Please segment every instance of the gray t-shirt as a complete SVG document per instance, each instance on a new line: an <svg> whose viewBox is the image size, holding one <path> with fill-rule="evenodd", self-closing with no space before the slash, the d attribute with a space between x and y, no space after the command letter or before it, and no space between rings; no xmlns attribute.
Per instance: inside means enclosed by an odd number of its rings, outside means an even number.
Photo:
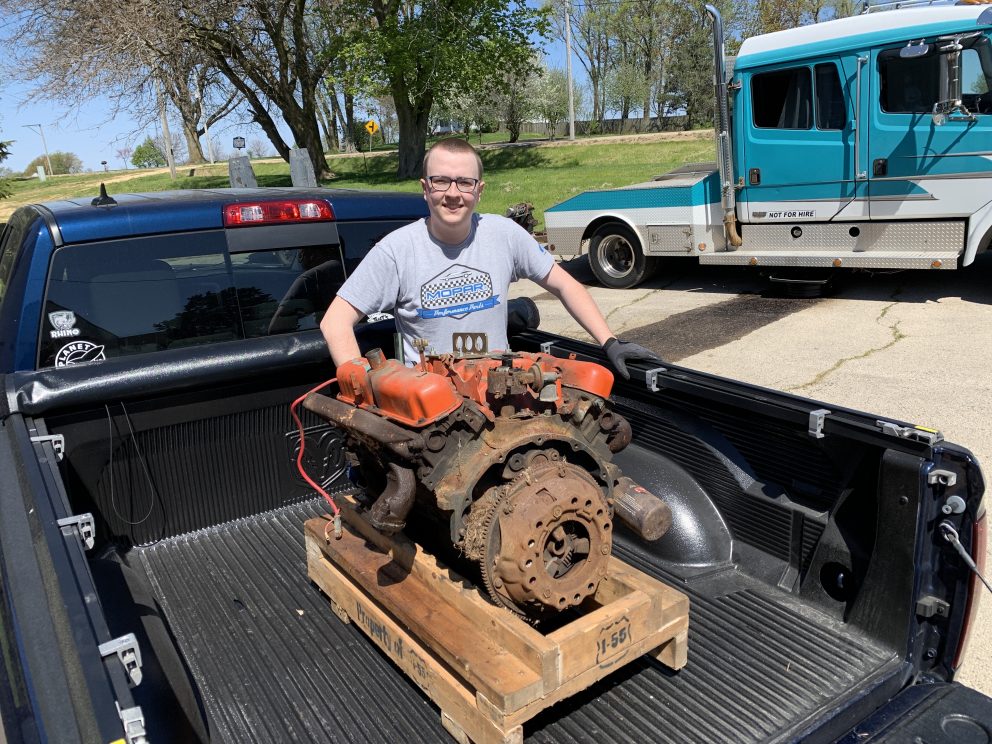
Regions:
<svg viewBox="0 0 992 744"><path fill-rule="evenodd" d="M412 344L414 338L426 338L437 353L452 352L452 333L483 333L487 335L489 350L504 350L508 348L506 296L510 283L524 277L539 281L548 276L554 264L554 258L515 222L497 215L474 214L470 234L462 244L452 246L436 240L429 232L424 219L395 230L377 243L340 289L338 295L364 314L392 312L403 338L405 360L411 362L419 357Z"/></svg>

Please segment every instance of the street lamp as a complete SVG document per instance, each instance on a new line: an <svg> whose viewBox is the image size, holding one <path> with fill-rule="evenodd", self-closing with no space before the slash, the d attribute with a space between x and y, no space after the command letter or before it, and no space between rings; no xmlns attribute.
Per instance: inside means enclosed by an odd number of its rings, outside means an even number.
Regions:
<svg viewBox="0 0 992 744"><path fill-rule="evenodd" d="M41 137L49 175L53 175L52 167L47 148L47 145L43 131L43 128L41 124L31 124L22 126L32 129L33 132L36 126L37 130Z"/></svg>

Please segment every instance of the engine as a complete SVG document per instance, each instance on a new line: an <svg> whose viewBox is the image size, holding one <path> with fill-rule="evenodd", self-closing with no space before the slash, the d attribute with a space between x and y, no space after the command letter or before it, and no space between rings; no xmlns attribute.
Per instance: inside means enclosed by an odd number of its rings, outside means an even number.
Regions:
<svg viewBox="0 0 992 744"><path fill-rule="evenodd" d="M303 405L347 431L349 455L359 466L367 493L375 499L366 516L378 530L392 534L403 529L413 505L431 510L448 525L450 542L477 567L491 600L525 616L537 618L578 605L595 592L609 565L615 515L645 539L658 539L671 525L671 512L663 502L621 474L611 458L631 441L630 423L611 410L608 400L614 375L600 365L543 354L509 353L466 355L425 355L422 344L420 363L411 368L385 358L379 349L338 368L338 398L311 394Z"/></svg>

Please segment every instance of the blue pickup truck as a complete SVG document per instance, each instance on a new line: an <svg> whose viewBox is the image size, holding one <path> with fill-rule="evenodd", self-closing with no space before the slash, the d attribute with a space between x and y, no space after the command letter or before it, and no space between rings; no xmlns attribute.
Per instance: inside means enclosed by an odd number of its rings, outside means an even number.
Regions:
<svg viewBox="0 0 992 744"><path fill-rule="evenodd" d="M15 211L0 240L0 372L3 376L0 482L0 740L65 742L444 741L438 709L351 625L343 624L307 577L302 524L325 506L293 467L302 441L289 416L288 403L332 373L317 321L347 273L381 235L426 213L419 196L325 190L265 189L129 195L27 206ZM649 544L621 531L615 553L643 571L677 585L691 600L688 665L676 674L645 658L543 714L524 728L538 742L989 741L992 701L952 681L964 655L980 594L972 556L981 565L986 537L982 475L972 455L934 431L677 367L634 364L630 381L617 381L613 405L633 426L633 443L617 457L624 472L669 501L675 523L663 539ZM313 416L303 419L307 470L331 491L347 481L342 432ZM599 348L523 326L510 336L514 349L605 361ZM359 326L361 348L392 348L394 327L387 319Z"/></svg>

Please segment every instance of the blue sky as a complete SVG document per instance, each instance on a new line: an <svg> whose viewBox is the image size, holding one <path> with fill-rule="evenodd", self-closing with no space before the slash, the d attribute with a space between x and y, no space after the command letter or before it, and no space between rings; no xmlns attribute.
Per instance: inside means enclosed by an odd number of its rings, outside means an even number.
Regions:
<svg viewBox="0 0 992 744"><path fill-rule="evenodd" d="M108 122L109 101L97 99L78 110L72 110L55 101L40 100L26 103L29 91L14 79L0 84L0 140L13 140L10 157L1 165L19 173L35 158L43 154L42 140L37 131L24 125L42 125L49 153L57 151L69 151L80 157L86 170L103 171L102 161L106 160L110 170L123 168L123 162L116 154L119 148L139 144L148 135L157 136L158 125L136 132L137 124L128 115L119 115ZM233 136L243 136L250 141L255 138L264 138L260 129L230 119L211 129L212 138L219 144L219 156L231 153ZM565 67L564 44L553 39L545 47L547 63L551 66ZM174 134L181 131L175 116L170 118L170 127ZM581 65L573 58L573 72L578 77L582 75ZM284 128L284 137L290 138L288 130ZM201 140L206 154L206 141Z"/></svg>
<svg viewBox="0 0 992 744"><path fill-rule="evenodd" d="M123 122L101 127L97 123L103 119L101 102L95 101L84 109L75 119L59 120L68 112L58 104L50 102L22 103L28 93L19 83L9 83L0 87L0 138L13 141L10 157L2 164L16 172L22 171L30 161L43 153L42 140L36 127L32 130L24 125L42 125L49 152L62 150L76 153L84 162L85 167L95 170L102 167L100 161L106 159L116 168L121 167L119 159L115 164L114 149L110 141L124 129Z"/></svg>
<svg viewBox="0 0 992 744"><path fill-rule="evenodd" d="M69 151L80 157L85 169L96 171L104 169L100 162L106 160L110 170L123 168L123 162L117 155L117 150L126 145L133 147L147 136L158 136L158 125L136 132L137 124L128 115L119 115L108 122L109 101L98 99L76 111L54 101L24 102L29 91L15 81L0 86L0 140L15 140L10 149L11 155L2 165L20 173L35 157L43 154L42 140L36 127L28 129L25 125L42 125L49 153L57 151ZM239 124L232 119L211 128L211 136L220 146L220 152L225 155L231 151L233 137L239 135L250 139L261 136L260 130ZM181 132L177 117L171 116L170 124L173 134ZM205 150L207 141L201 138Z"/></svg>

